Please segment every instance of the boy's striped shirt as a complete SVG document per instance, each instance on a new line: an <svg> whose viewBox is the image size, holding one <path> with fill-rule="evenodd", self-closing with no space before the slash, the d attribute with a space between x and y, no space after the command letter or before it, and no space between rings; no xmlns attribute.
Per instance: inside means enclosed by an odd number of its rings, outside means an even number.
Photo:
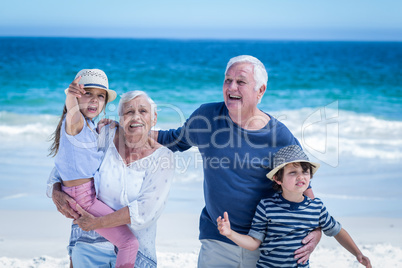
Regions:
<svg viewBox="0 0 402 268"><path fill-rule="evenodd" d="M341 225L330 216L321 200L317 198L313 200L307 197L300 203L291 202L284 199L280 193L276 193L272 198L262 199L259 204L256 211L249 234L251 236L262 241L260 248L260 258L256 267L308 267L308 262L305 266L298 264L294 257L294 251L303 246L301 242L311 231L320 226L323 232L328 236L333 236L339 233L341 229Z"/></svg>

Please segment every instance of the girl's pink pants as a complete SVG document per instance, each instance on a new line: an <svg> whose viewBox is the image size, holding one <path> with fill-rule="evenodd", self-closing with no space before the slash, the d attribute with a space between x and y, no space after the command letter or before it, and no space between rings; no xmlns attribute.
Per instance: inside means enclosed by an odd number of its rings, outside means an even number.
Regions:
<svg viewBox="0 0 402 268"><path fill-rule="evenodd" d="M119 249L116 260L116 267L121 268L133 268L134 266L139 246L138 241L127 225L116 226L118 227L97 229L95 231L108 240ZM62 186L62 190L70 196L86 211L96 217L104 216L115 211L96 198L94 183L93 180L78 186L70 187ZM72 208L77 211L75 207Z"/></svg>

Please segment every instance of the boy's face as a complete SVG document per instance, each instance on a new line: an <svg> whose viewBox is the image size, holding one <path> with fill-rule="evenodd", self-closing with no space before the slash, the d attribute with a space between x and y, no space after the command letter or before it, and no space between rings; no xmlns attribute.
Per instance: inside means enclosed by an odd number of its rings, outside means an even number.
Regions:
<svg viewBox="0 0 402 268"><path fill-rule="evenodd" d="M308 187L311 179L310 168L304 171L299 163L290 163L285 166L284 169L282 182L276 181L282 188L283 193L299 194L303 194L303 193Z"/></svg>

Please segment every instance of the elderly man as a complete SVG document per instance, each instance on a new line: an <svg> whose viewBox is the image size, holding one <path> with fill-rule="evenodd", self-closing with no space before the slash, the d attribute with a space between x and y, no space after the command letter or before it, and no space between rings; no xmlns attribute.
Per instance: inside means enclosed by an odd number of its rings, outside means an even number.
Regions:
<svg viewBox="0 0 402 268"><path fill-rule="evenodd" d="M168 147L173 151L184 151L193 146L198 147L203 159L205 205L200 218L200 233L199 238L202 244L198 261L198 267L203 268L220 267L255 267L260 251L249 251L239 247L218 232L216 219L226 211L231 215L231 225L233 230L243 234L248 234L257 205L261 199L266 197L272 193L271 181L264 176L271 170L271 160L276 152L284 146L293 145L300 145L297 140L283 124L268 114L258 109L257 105L261 100L266 90L268 75L263 64L253 56L239 56L231 59L227 65L223 87L224 102L201 105L180 128L155 133L158 142ZM304 239L307 245L296 251L295 256L301 262L306 261L320 239L321 233L318 229ZM313 197L312 189L308 189L305 194Z"/></svg>

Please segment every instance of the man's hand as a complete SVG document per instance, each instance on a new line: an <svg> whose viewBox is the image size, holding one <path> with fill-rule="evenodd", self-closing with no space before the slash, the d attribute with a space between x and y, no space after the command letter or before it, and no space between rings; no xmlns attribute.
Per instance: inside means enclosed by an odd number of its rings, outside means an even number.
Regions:
<svg viewBox="0 0 402 268"><path fill-rule="evenodd" d="M81 229L85 231L89 231L97 229L99 229L98 225L97 227L98 222L98 218L93 216L93 215L84 210L81 206L77 204L76 208L77 210L81 215L79 218L74 220L73 223L78 224Z"/></svg>
<svg viewBox="0 0 402 268"><path fill-rule="evenodd" d="M314 230L301 241L304 245L304 246L295 251L295 256L294 258L298 260L297 263L301 263L306 264L310 256L310 255L318 244L322 236L320 227Z"/></svg>
<svg viewBox="0 0 402 268"><path fill-rule="evenodd" d="M156 141L158 141L158 139L159 131L157 131L151 130L149 133L149 137Z"/></svg>
<svg viewBox="0 0 402 268"><path fill-rule="evenodd" d="M79 214L75 212L71 207L76 205L76 201L68 195L62 191L61 190L61 184L59 183L55 183L57 184L54 184L52 195L52 199L57 208L58 211L68 218L75 219L79 218Z"/></svg>

